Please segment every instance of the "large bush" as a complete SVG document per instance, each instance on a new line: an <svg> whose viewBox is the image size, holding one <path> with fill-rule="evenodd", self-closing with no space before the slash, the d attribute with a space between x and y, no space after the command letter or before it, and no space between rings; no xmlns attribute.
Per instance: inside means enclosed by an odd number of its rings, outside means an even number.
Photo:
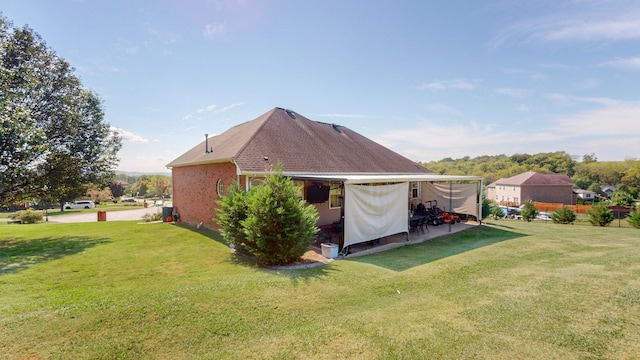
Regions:
<svg viewBox="0 0 640 360"><path fill-rule="evenodd" d="M223 238L229 242L238 251L245 252L249 249L254 248L255 244L247 244L244 229L242 222L247 218L247 210L246 199L247 193L242 189L236 180L227 189L226 194L217 202L219 206L217 213L217 218L212 219L220 226L220 231Z"/></svg>
<svg viewBox="0 0 640 360"><path fill-rule="evenodd" d="M529 222L534 219L535 219L538 214L538 212L534 205L532 201L528 201L526 202L525 202L523 207L521 213L523 220L525 220Z"/></svg>
<svg viewBox="0 0 640 360"><path fill-rule="evenodd" d="M591 224L595 226L608 226L615 218L613 213L606 205L602 204L598 204L591 206L587 211L588 219Z"/></svg>
<svg viewBox="0 0 640 360"><path fill-rule="evenodd" d="M492 204L490 208L490 214L492 215L493 219L499 219L504 218L505 214L503 208L496 204Z"/></svg>
<svg viewBox="0 0 640 360"><path fill-rule="evenodd" d="M319 230L316 226L319 217L315 206L307 206L305 201L298 198L298 189L290 178L285 178L280 171L267 177L264 183L253 187L246 195L238 185L229 188L227 194L218 203L221 207L218 211L217 223L221 226L221 234L226 240L235 245L237 249L246 252L255 256L259 263L267 265L282 265L291 263L297 260L308 250L310 245L315 241L315 236Z"/></svg>
<svg viewBox="0 0 640 360"><path fill-rule="evenodd" d="M43 220L43 214L41 211L37 211L31 208L20 211L11 218L14 220L18 220L24 224L32 224Z"/></svg>
<svg viewBox="0 0 640 360"><path fill-rule="evenodd" d="M635 208L635 210L630 213L626 219L629 224L633 227L639 229L640 229L640 205Z"/></svg>
<svg viewBox="0 0 640 360"><path fill-rule="evenodd" d="M571 209L567 207L563 207L563 208L557 210L553 213L551 217L553 222L555 223L564 224L571 224L576 220L576 216L575 212Z"/></svg>

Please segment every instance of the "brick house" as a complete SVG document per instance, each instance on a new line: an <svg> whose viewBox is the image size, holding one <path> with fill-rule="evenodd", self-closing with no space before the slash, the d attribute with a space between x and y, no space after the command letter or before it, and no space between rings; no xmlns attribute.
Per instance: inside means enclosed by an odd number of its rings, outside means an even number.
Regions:
<svg viewBox="0 0 640 360"><path fill-rule="evenodd" d="M359 184L358 190L369 183L377 191L383 190L387 184L396 184L401 190L396 194L391 208L380 209L384 221L398 223L398 226L389 226L382 232L368 225L381 236L401 228L406 232L409 201L422 192L422 186L414 185L428 181L478 181L478 177L448 177L434 174L426 168L343 126L309 120L296 112L280 108L275 108L255 119L235 126L216 136L208 138L166 165L172 170L174 213L179 212L181 220L189 224L201 224L205 227L215 229L216 203L225 193L227 187L235 180L246 190L262 181L272 170L273 164L281 163L284 176L291 177L302 190L299 196L317 207L320 218L318 225L335 223L347 218L356 219L356 206L352 206L350 212L354 216L345 216L344 207L345 195L353 184ZM352 237L356 242L374 235L364 235L360 232ZM468 208L474 207L465 203Z"/></svg>
<svg viewBox="0 0 640 360"><path fill-rule="evenodd" d="M530 171L508 178L502 178L488 185L486 190L488 199L495 203L508 206L519 206L527 201L532 201L554 203L573 204L574 200L573 181L565 174L542 174Z"/></svg>

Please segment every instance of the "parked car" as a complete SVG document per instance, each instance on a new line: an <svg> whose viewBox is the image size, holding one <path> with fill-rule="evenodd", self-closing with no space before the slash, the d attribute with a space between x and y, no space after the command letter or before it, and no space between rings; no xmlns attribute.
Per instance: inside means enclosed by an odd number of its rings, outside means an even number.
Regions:
<svg viewBox="0 0 640 360"><path fill-rule="evenodd" d="M65 203L64 208L67 209L86 209L95 208L95 204L94 201L90 200L81 200L68 203L70 202Z"/></svg>
<svg viewBox="0 0 640 360"><path fill-rule="evenodd" d="M121 202L135 202L137 201L133 198L123 198L122 197Z"/></svg>

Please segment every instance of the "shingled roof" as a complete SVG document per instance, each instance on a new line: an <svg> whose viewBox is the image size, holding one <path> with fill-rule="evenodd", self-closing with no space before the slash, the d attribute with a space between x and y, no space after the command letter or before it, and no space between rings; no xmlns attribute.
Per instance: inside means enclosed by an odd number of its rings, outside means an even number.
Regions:
<svg viewBox="0 0 640 360"><path fill-rule="evenodd" d="M180 167L192 165L233 161L242 173L259 173L265 171L265 156L272 165L279 161L283 166L283 173L316 174L415 174L432 173L428 169L343 126L309 120L298 113L280 108L275 108L257 118L231 128L220 135L209 138L169 163L166 167Z"/></svg>
<svg viewBox="0 0 640 360"><path fill-rule="evenodd" d="M526 185L574 185L574 182L565 174L542 174L530 171L508 178L502 178L489 185L489 187L497 185L517 186Z"/></svg>

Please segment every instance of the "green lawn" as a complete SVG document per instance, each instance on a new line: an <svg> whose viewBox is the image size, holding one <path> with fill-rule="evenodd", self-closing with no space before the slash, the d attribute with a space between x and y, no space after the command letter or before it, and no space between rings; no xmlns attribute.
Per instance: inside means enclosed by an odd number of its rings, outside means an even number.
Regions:
<svg viewBox="0 0 640 360"><path fill-rule="evenodd" d="M0 225L0 354L9 359L130 359L150 358L173 359L255 359L426 359L430 358L527 359L640 358L640 231L629 228L611 228L504 220L424 243L369 256L349 258L316 268L284 271L267 270L232 256L223 242L211 234L165 223L140 225L135 222L111 222L72 224Z"/></svg>

